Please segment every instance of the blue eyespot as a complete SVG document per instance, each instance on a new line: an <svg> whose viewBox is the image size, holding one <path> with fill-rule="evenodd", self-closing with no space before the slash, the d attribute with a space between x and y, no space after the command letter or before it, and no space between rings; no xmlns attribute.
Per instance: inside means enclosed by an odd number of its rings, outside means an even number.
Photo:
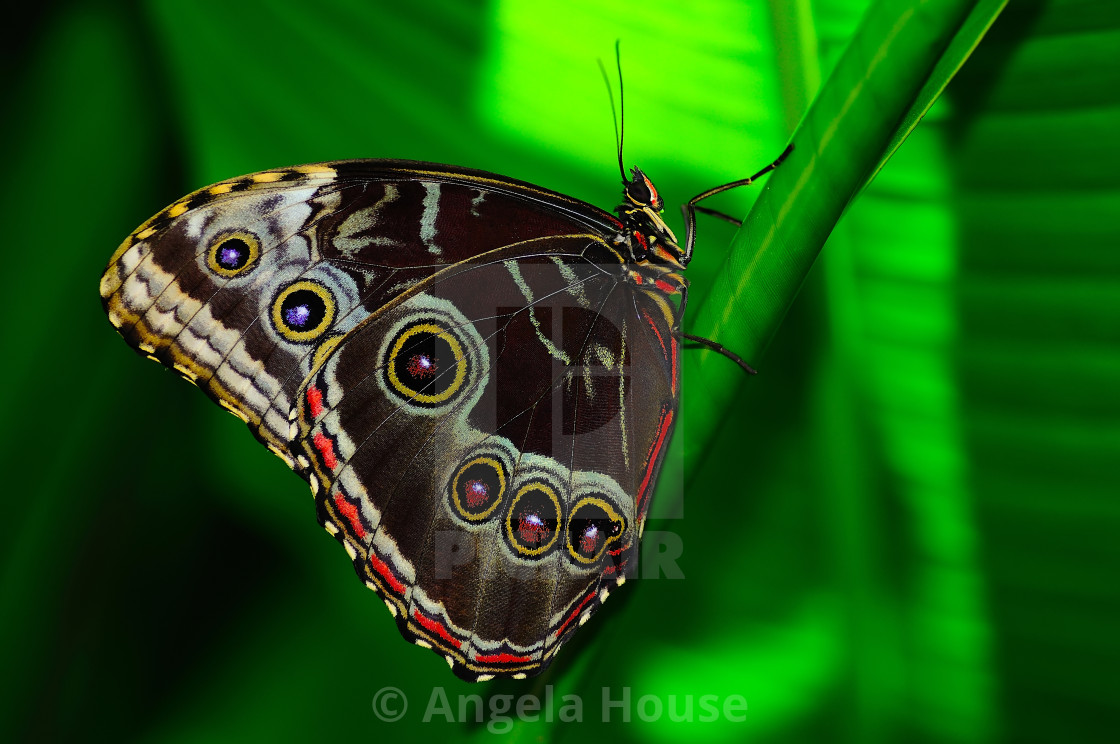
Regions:
<svg viewBox="0 0 1120 744"><path fill-rule="evenodd" d="M302 280L293 283L281 290L272 303L271 317L274 328L287 340L295 342L310 342L317 339L331 327L336 311L335 302L331 293L324 285L312 280Z"/></svg>
<svg viewBox="0 0 1120 744"><path fill-rule="evenodd" d="M246 232L223 233L211 244L207 254L207 263L211 271L224 278L233 278L244 274L251 270L255 265L260 253L259 242L255 236Z"/></svg>

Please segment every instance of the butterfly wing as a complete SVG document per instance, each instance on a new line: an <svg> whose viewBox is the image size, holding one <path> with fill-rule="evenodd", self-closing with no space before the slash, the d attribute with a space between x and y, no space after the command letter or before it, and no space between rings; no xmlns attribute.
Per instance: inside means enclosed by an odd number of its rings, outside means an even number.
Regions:
<svg viewBox="0 0 1120 744"><path fill-rule="evenodd" d="M560 195L486 173L404 161L344 161L262 172L219 183L186 196L141 225L117 250L102 277L100 289L106 313L125 340L139 352L174 369L244 421L264 444L292 465L288 441L288 417L294 394L310 370L314 351L326 338L346 333L392 297L443 268L487 250L547 235L577 232L611 217L586 213L593 208Z"/></svg>
<svg viewBox="0 0 1120 744"><path fill-rule="evenodd" d="M609 215L573 199L490 174L396 161L350 161L263 172L216 184L178 201L138 228L115 253L101 280L102 301L114 326L137 351L173 368L247 423L256 436L313 484L321 523L346 546L362 579L382 594L406 637L436 648L465 679L537 673L626 574L676 410L676 311L657 291L630 283L609 238L621 226Z"/></svg>
<svg viewBox="0 0 1120 744"><path fill-rule="evenodd" d="M322 358L299 395L298 440L308 458L322 524L344 544L361 579L383 597L404 636L443 655L459 677L472 680L499 675L524 676L542 671L577 627L588 619L633 564L649 495L672 426L677 398L675 311L661 296L635 287L613 266L597 262L602 246L587 236L546 238L449 267L373 313Z"/></svg>

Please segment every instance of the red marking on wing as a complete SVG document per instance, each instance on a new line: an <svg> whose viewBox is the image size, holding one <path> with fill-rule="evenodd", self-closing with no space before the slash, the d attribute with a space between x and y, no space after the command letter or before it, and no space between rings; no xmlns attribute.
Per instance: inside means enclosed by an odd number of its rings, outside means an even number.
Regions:
<svg viewBox="0 0 1120 744"><path fill-rule="evenodd" d="M678 389L678 379L679 365L677 356L678 350L678 345L675 337L670 337L671 351L671 366L672 372L671 391L676 396Z"/></svg>
<svg viewBox="0 0 1120 744"><path fill-rule="evenodd" d="M604 568L603 575L611 575L617 572L621 574L624 570L628 562L625 560L620 563L616 565L610 565Z"/></svg>
<svg viewBox="0 0 1120 744"><path fill-rule="evenodd" d="M312 417L316 418L320 416L324 409L322 402L323 397L321 389L311 385L306 391L306 395Z"/></svg>
<svg viewBox="0 0 1120 744"><path fill-rule="evenodd" d="M465 489L467 505L472 509L476 508L485 502L489 496L489 488L483 481L475 479L467 482Z"/></svg>
<svg viewBox="0 0 1120 744"><path fill-rule="evenodd" d="M438 367L429 356L421 354L415 354L408 360L407 368L410 375L417 378L424 379L435 376L438 370Z"/></svg>
<svg viewBox="0 0 1120 744"><path fill-rule="evenodd" d="M654 281L658 289L669 294L677 294L680 290L676 287L668 283L661 279L658 279Z"/></svg>
<svg viewBox="0 0 1120 744"><path fill-rule="evenodd" d="M560 636L565 629L582 610L587 603L595 596L596 590L593 589L569 615L557 630L554 635L556 637Z"/></svg>
<svg viewBox="0 0 1120 744"><path fill-rule="evenodd" d="M606 566L603 571L603 575L610 575L616 573L614 572L622 573L628 562L628 558L618 563L612 563ZM608 551L609 555L617 559L617 558L627 546L624 546L612 551Z"/></svg>
<svg viewBox="0 0 1120 744"><path fill-rule="evenodd" d="M664 340L659 329L658 329L656 324L649 314L643 311L642 314L652 329L658 340L662 350L662 352L668 359L668 355L666 351Z"/></svg>
<svg viewBox="0 0 1120 744"><path fill-rule="evenodd" d="M625 229L624 224L619 220L613 216L608 216L612 223L613 223L621 230Z"/></svg>
<svg viewBox="0 0 1120 744"><path fill-rule="evenodd" d="M523 516L519 519L518 526L518 532L525 543L532 544L539 544L544 543L549 531L543 522L537 514L532 514L533 517L537 517L538 521L530 521L527 516Z"/></svg>
<svg viewBox="0 0 1120 744"><path fill-rule="evenodd" d="M673 419L673 411L663 406L658 429L658 435L651 446L647 456L645 476L639 488L637 500L638 508L638 514L644 516L646 504L649 495L647 491L657 467L659 454L664 444Z"/></svg>
<svg viewBox="0 0 1120 744"><path fill-rule="evenodd" d="M450 643L456 648L460 648L462 643L459 639L454 638L443 624L433 619L425 617L418 609L414 611L414 618L419 624L430 632L434 633L441 637Z"/></svg>
<svg viewBox="0 0 1120 744"><path fill-rule="evenodd" d="M321 453L324 463L329 469L333 470L337 467L338 463L335 453L333 442L325 435L321 432L316 432L313 437L313 444Z"/></svg>
<svg viewBox="0 0 1120 744"><path fill-rule="evenodd" d="M643 284L644 279L643 279L642 275L636 272L631 272L631 276L635 284L639 285Z"/></svg>
<svg viewBox="0 0 1120 744"><path fill-rule="evenodd" d="M365 538L367 533L359 518L359 512L357 507L346 500L340 491L334 498L335 504L338 509L349 521L356 536L361 539Z"/></svg>
<svg viewBox="0 0 1120 744"><path fill-rule="evenodd" d="M527 662L531 661L531 657L527 656L517 656L502 652L498 654L490 655L479 655L475 657L475 660L482 663L510 663Z"/></svg>
<svg viewBox="0 0 1120 744"><path fill-rule="evenodd" d="M370 563L374 570L385 579L393 590L403 597L406 589L403 583L398 580L388 565L374 554L370 554Z"/></svg>
<svg viewBox="0 0 1120 744"><path fill-rule="evenodd" d="M656 324L649 314L643 311L642 314L653 331L659 342L662 352L670 363L671 371L671 392L676 396L678 388L678 380L679 366L677 356L678 349L676 337L670 335L670 349L666 349L664 337L662 335ZM656 280L660 283L661 280Z"/></svg>

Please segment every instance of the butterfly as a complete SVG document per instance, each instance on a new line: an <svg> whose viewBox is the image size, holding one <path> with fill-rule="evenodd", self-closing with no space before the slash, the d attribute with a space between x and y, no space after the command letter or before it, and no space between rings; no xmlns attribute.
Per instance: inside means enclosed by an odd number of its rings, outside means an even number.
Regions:
<svg viewBox="0 0 1120 744"><path fill-rule="evenodd" d="M680 351L688 282L683 277L695 236L697 200L758 178L779 164L788 152L754 176L706 192L686 204L687 238L682 246L662 218L663 198L641 169L622 170L624 198L613 214L554 191L483 171L413 161L353 160L269 170L217 183L178 200L137 228L113 254L99 287L111 324L134 350L173 369L247 424L255 437L310 484L320 524L343 545L361 581L383 599L404 637L443 656L457 676L470 681L536 675L632 571L651 496L678 415ZM696 339L735 358L715 342Z"/></svg>

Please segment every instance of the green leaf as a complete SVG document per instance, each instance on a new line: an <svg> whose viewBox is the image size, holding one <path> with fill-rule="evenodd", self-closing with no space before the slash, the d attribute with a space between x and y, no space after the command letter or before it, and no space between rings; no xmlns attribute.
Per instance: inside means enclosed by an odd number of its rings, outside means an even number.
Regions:
<svg viewBox="0 0 1120 744"><path fill-rule="evenodd" d="M921 3L904 0L879 0L870 6L852 40L791 139L795 149L783 166L773 173L748 216L701 308L694 309L693 333L718 340L748 360L758 359L786 314L826 239L850 202L868 182L945 87L1004 5L993 0L933 0ZM687 369L709 392L701 402L708 412L722 410L737 387L730 379L736 373L711 351L697 355ZM706 438L694 435L687 446L703 448Z"/></svg>

